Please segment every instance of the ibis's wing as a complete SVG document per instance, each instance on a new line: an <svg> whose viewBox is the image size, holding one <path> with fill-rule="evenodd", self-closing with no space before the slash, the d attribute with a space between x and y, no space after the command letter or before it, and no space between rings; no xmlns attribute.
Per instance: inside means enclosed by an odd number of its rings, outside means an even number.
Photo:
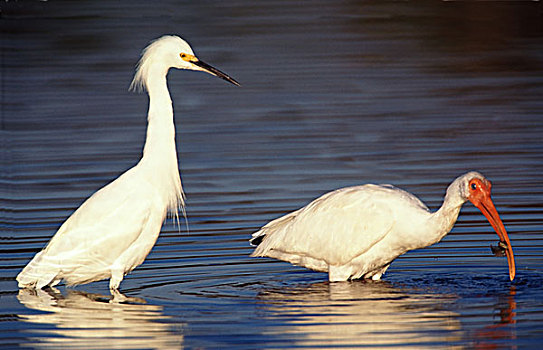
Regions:
<svg viewBox="0 0 543 350"><path fill-rule="evenodd" d="M279 251L283 253L320 260L332 265L341 265L364 253L387 235L395 223L394 216L387 199L387 193L395 190L373 185L366 185L340 189L326 194L297 211L270 222L252 236L254 237L265 236L251 256L267 256L270 251Z"/></svg>

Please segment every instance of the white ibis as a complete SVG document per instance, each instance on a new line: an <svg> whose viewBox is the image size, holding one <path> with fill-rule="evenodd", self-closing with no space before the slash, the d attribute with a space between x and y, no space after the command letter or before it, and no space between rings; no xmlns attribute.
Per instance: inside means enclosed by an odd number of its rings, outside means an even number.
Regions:
<svg viewBox="0 0 543 350"><path fill-rule="evenodd" d="M342 281L361 278L379 280L394 259L410 250L426 247L438 242L453 228L463 204L469 200L484 214L500 238L500 245L505 251L508 260L510 281L515 278L515 263L512 249L507 233L491 199L491 183L480 173L472 171L457 178L448 187L444 201L440 209L432 213L423 202L410 193L390 185L376 185L370 184L339 189L323 195L302 208L270 222L252 235L251 244L257 245L251 257L270 257L285 261L317 271L328 272L330 281Z"/></svg>
<svg viewBox="0 0 543 350"><path fill-rule="evenodd" d="M34 257L16 278L21 288L41 288L58 284L63 279L70 286L110 278L109 290L116 297L123 297L118 288L125 275L142 263L154 245L168 211L177 216L179 207L184 208L184 197L179 173L175 137L174 115L166 77L170 68L204 71L239 86L234 79L196 58L189 44L177 36L163 36L150 44L144 51L131 86L134 89L146 89L149 95L148 130L142 158L136 165L88 198L63 224L45 248Z"/></svg>

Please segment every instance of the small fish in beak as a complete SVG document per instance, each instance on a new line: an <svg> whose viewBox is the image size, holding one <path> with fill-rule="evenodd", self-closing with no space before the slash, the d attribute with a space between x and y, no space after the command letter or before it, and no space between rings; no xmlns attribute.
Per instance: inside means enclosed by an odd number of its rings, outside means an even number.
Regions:
<svg viewBox="0 0 543 350"><path fill-rule="evenodd" d="M500 241L497 246L490 245L491 250L494 256L495 255L497 257L502 257L507 256L508 246L505 242Z"/></svg>

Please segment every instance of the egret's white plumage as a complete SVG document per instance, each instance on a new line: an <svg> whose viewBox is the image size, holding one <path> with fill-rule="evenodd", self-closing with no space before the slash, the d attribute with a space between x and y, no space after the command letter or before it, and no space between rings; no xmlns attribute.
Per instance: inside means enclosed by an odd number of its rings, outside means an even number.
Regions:
<svg viewBox="0 0 543 350"><path fill-rule="evenodd" d="M478 172L470 172L459 177L448 187L442 207L433 214L420 200L410 193L389 185L366 185L343 188L326 194L298 210L270 222L252 235L251 243L257 246L251 256L275 258L318 271L328 272L330 281L341 281L368 277L378 281L394 259L410 250L426 247L440 241L453 227L463 204L469 200L480 209L494 227L506 249L509 265L510 280L514 279L515 269L513 253L508 236L490 197L491 183Z"/></svg>
<svg viewBox="0 0 543 350"><path fill-rule="evenodd" d="M179 208L184 209L184 196L178 169L173 108L167 85L166 76L170 68L206 71L239 86L232 78L196 58L190 46L182 39L176 36L164 36L152 42L145 50L139 62L131 88L147 90L149 97L148 126L143 155L138 164L92 195L66 220L45 248L34 257L16 278L20 287L39 288L55 285L64 279L68 285L82 284L109 278L112 295L119 296L118 287L124 276L142 263L156 242L163 222L168 212L177 215Z"/></svg>

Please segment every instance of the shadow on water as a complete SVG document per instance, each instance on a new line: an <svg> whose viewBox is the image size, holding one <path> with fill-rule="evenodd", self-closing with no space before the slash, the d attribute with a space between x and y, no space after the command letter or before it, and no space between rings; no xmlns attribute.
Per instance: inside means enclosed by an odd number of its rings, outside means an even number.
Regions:
<svg viewBox="0 0 543 350"><path fill-rule="evenodd" d="M133 298L131 303L109 303L110 297L104 295L71 290L67 290L65 295L55 289L33 291L24 289L19 291L17 298L28 309L40 311L39 313L26 313L18 316L22 321L38 325L39 331L30 331L38 333L26 338L26 342L20 345L38 348L86 348L90 349L123 348L182 348L184 339L182 332L183 325L172 323L171 319L163 314L161 306L145 304L142 298Z"/></svg>

